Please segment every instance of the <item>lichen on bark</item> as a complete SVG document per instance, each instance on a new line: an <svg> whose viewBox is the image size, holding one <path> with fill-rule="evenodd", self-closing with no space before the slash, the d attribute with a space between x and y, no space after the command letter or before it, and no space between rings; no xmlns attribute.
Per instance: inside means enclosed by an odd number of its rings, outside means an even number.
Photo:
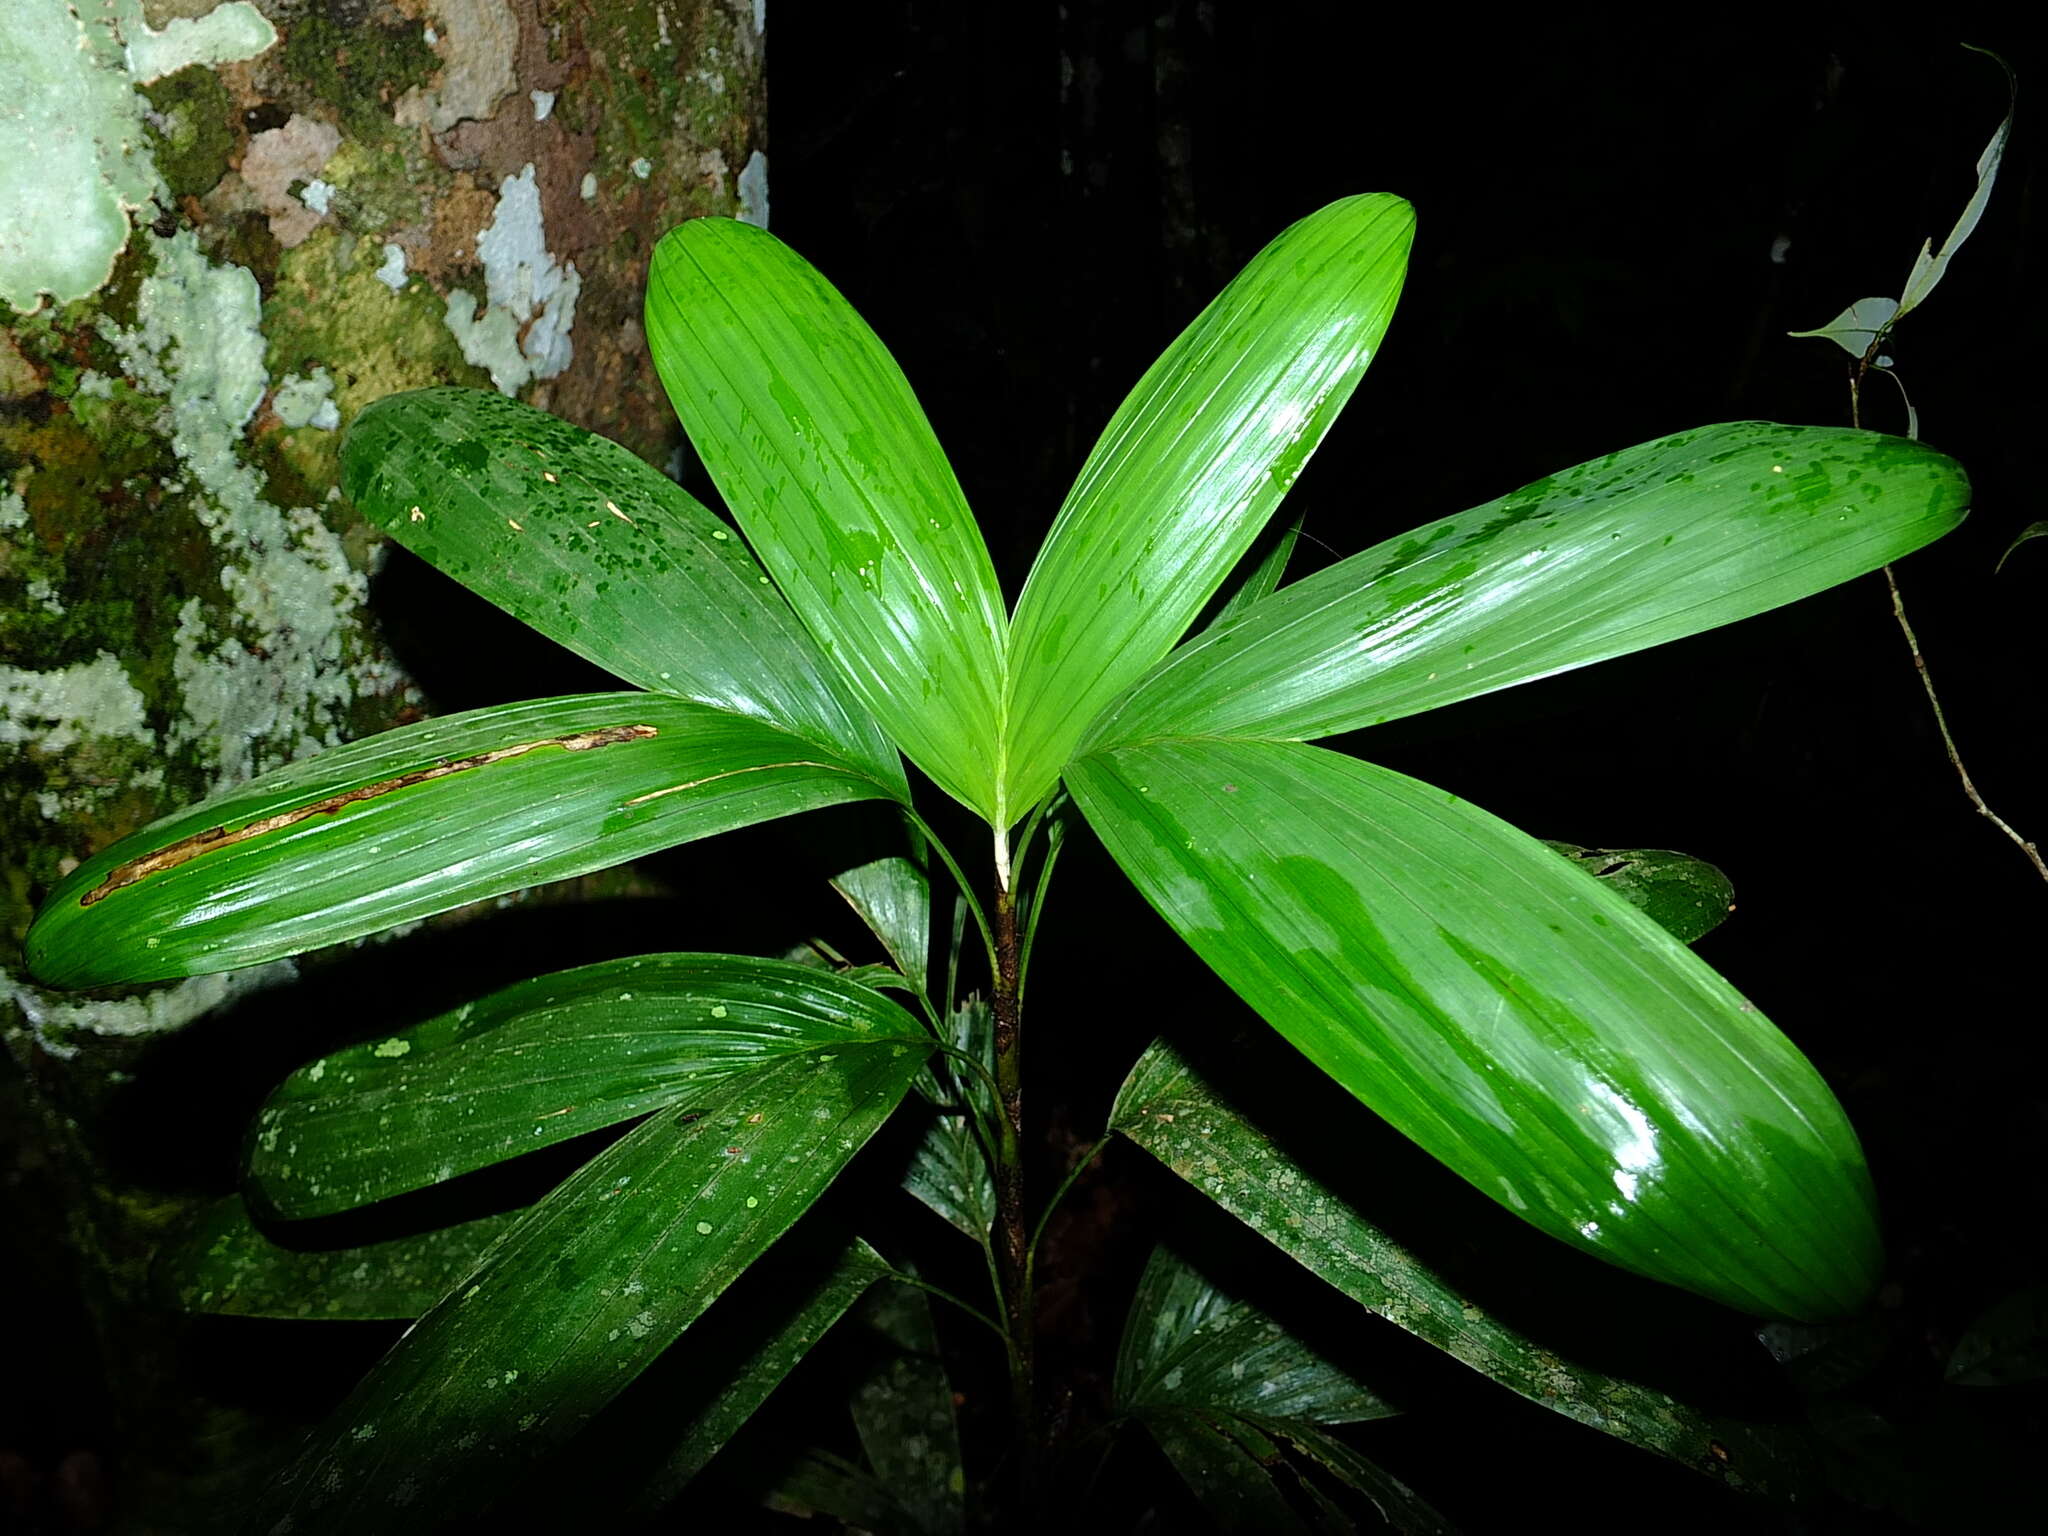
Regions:
<svg viewBox="0 0 2048 1536"><path fill-rule="evenodd" d="M42 1212L85 1258L86 1290L107 1299L109 1355L134 1347L116 1313L139 1299L148 1254L197 1193L144 1188L105 1156L106 1116L148 1085L158 1049L251 988L289 984L293 966L97 1000L41 993L20 973L20 942L36 902L76 860L176 807L267 766L410 718L430 705L392 664L367 598L385 548L335 492L339 435L361 407L388 392L440 382L489 387L447 323L451 292L490 299L490 232L512 186L540 242L519 249L576 276L574 309L501 305L520 356L561 362L553 377L515 381L523 396L666 463L676 430L648 376L638 313L646 260L663 229L693 214L740 211L739 171L763 152L760 16L750 0L118 0L105 7L21 0L0 32L0 86L34 83L39 111L75 113L67 163L29 166L98 217L56 281L40 239L48 209L0 175L0 560L0 810L8 851L0 894L0 1032L52 1150ZM34 153L49 123L27 119L25 89L0 95L0 163ZM163 1391L141 1349L121 1388L135 1405ZM73 55L43 58L32 83L19 54L45 32Z"/></svg>

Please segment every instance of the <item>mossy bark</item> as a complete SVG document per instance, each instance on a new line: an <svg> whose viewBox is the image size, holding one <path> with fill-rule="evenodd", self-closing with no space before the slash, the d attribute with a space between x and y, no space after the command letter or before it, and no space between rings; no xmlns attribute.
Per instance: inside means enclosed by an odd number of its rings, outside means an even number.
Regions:
<svg viewBox="0 0 2048 1536"><path fill-rule="evenodd" d="M666 464L678 439L649 366L638 316L646 259L662 230L695 214L764 214L763 43L753 0L254 0L277 40L250 56L135 81L124 173L144 154L154 187L101 287L30 313L0 302L0 816L7 846L0 892L0 1155L10 1156L10 1240L50 1287L77 1286L94 1318L130 1508L245 1461L264 1428L208 1402L189 1377L190 1334L149 1300L149 1263L201 1194L192 1158L154 1138L232 1146L233 1134L183 1125L163 1094L232 1000L246 1016L293 983L294 965L117 996L67 998L38 989L21 971L20 944L37 901L76 860L171 810L278 762L419 716L430 704L381 639L369 588L386 550L334 490L339 435L362 405L391 391L437 383L500 385ZM147 0L125 22L155 28L211 13L214 0ZM121 56L123 19L76 7L103 68Z"/></svg>

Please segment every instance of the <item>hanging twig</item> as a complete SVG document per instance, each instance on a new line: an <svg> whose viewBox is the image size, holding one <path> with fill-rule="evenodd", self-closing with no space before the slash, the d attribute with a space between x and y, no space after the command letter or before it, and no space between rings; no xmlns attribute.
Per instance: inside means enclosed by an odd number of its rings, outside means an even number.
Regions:
<svg viewBox="0 0 2048 1536"><path fill-rule="evenodd" d="M1890 591L1894 616L1903 634L1947 754L1966 795L1979 814L1991 822L2020 849L2044 881L2048 881L2048 867L2037 847L1991 809L1975 786L1951 734L1929 668L1904 608L1901 590L1891 564L1884 565L1883 572ZM1860 408L1861 383L1886 337L1881 331L1855 367L1850 380L1852 426L1861 429ZM1910 435L1917 438L1917 421L1909 416Z"/></svg>
<svg viewBox="0 0 2048 1536"><path fill-rule="evenodd" d="M2025 838L1990 807L1974 785L1951 734L1926 661L1904 609L1900 589L1891 567L1887 564L1883 569L1891 594L1894 615L1904 635L1947 754L1965 793L1979 814L1986 818L2020 848L2040 876L2048 882L2048 864L2034 843Z"/></svg>

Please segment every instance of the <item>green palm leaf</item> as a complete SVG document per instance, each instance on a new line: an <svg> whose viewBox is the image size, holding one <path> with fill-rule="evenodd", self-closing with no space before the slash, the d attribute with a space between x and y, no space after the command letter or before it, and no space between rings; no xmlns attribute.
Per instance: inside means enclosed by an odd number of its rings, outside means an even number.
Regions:
<svg viewBox="0 0 2048 1536"><path fill-rule="evenodd" d="M1372 725L1710 629L1816 593L1918 548L1958 524L1968 503L1969 483L1955 461L1914 441L1840 429L1734 423L1677 434L1574 467L1491 502L1368 549L1274 594L1181 647L1093 725L1085 750L1160 735L1234 735L1303 740Z"/></svg>
<svg viewBox="0 0 2048 1536"><path fill-rule="evenodd" d="M1151 367L1107 426L1049 533L1017 606L1007 717L1007 807L1019 816L1048 791L1090 719L1172 647L1253 542L1341 408L1378 347L1404 280L1414 221L1411 206L1395 196L1374 194L1342 199L1297 222L1268 245Z"/></svg>
<svg viewBox="0 0 2048 1536"><path fill-rule="evenodd" d="M895 788L811 742L754 719L660 694L617 693L534 701L455 715L378 735L261 776L117 842L82 864L53 892L27 936L26 951L33 974L52 986L81 987L230 970L359 936L480 899L601 868L711 834L827 805L896 796Z"/></svg>
<svg viewBox="0 0 2048 1536"><path fill-rule="evenodd" d="M763 230L733 220L690 220L659 242L650 271L645 317L654 361L687 432L761 560L858 697L902 749L944 789L984 816L994 816L999 798L993 746L999 738L1007 620L989 556L950 467L901 371L865 323L817 271Z"/></svg>
<svg viewBox="0 0 2048 1536"><path fill-rule="evenodd" d="M1751 1004L1643 913L1514 828L1439 790L1318 748L1272 742L1164 741L1083 757L1067 774L1075 799L1133 882L1208 964L1295 1046L1357 1097L1483 1191L1542 1229L1636 1271L1768 1316L1815 1317L1851 1310L1874 1286L1880 1257L1872 1193L1855 1135L1819 1074Z"/></svg>

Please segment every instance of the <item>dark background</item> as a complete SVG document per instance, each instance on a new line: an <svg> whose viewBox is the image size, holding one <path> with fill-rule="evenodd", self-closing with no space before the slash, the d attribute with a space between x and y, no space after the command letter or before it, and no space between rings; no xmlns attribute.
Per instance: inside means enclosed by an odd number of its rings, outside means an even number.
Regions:
<svg viewBox="0 0 2048 1536"><path fill-rule="evenodd" d="M1402 307L1360 391L1292 493L1320 563L1608 450L1710 420L1848 421L1848 357L1830 342L1788 339L1867 294L1897 294L1922 240L1951 228L2007 98L1998 66L1958 44L1993 46L2032 82L2036 46L1948 7L1913 34L1862 20L1652 32L1572 20L1503 28L1465 16L1387 33L1385 8L1281 3L836 7L781 14L771 57L775 229L836 282L897 354L948 448L1012 593L1095 434L1146 364L1247 258L1286 224L1339 195L1390 189L1417 205L1419 230ZM2044 1429L2038 1388L1942 1388L1946 1353L1980 1309L2044 1275L2041 933L2048 888L1961 794L1878 575L1731 629L1352 738L1346 748L1454 790L1538 835L1606 846L1674 846L1719 863L1735 881L1739 913L1701 949L1791 1033L1835 1085L1864 1137L1885 1207L1892 1269L1868 1372L1832 1396L1794 1392L1771 1406L1871 1437L1842 1480L1859 1501L1767 1515L1509 1398L1429 1378L1416 1413L1360 1436L1472 1529L1636 1513L1670 1528L1886 1529L1901 1514L1943 1527L1998 1528ZM2041 751L2048 540L1992 568L2020 528L2045 514L2037 476L2037 157L2023 110L1987 215L1934 297L1904 323L1891 350L1930 440L1969 466L1976 508L1962 529L1899 567L1905 598L1967 762L1985 796L2022 830L2048 838ZM1239 1016L1083 837L1050 908L1029 1028L1033 1106L1089 1139L1125 1065L1159 1027L1228 1033ZM1673 1309L1514 1244L1513 1224L1374 1142L1405 1231L1433 1258L1484 1231L1515 1258L1474 1269L1494 1296L1555 1293L1577 1347L1706 1394L1771 1394L1763 1350L1725 1314ZM1114 1233L1164 1179L1126 1148L1085 1210ZM1122 1292L1077 1283L1076 1345L1115 1331ZM1865 424L1903 431L1896 391L1872 380ZM1405 1367L1404 1339L1381 1327L1363 1341ZM1073 1232L1077 1264L1117 1253Z"/></svg>
<svg viewBox="0 0 2048 1536"><path fill-rule="evenodd" d="M1590 457L1702 422L1752 417L1846 424L1848 358L1829 342L1787 339L1868 294L1897 294L1922 239L1947 233L2006 100L1998 67L1957 44L1996 46L2031 84L2040 50L1947 8L1910 36L1863 21L1654 35L1566 21L1508 31L1461 17L1387 36L1383 9L1299 3L783 5L769 7L773 227L835 282L897 354L952 457L1012 593L1098 430L1140 371L1246 259L1288 222L1353 191L1401 192L1420 214L1407 291L1373 369L1289 500L1306 519L1301 571ZM2026 1528L2019 1494L2048 1424L2041 1386L1945 1387L1947 1355L1982 1309L2048 1278L2038 1181L2048 1132L2040 944L2048 887L1962 796L1877 575L1730 629L1354 737L1343 747L1453 790L1540 836L1611 847L1679 847L1727 870L1740 911L1700 948L1814 1057L1862 1133L1885 1208L1891 1273L1872 1317L1821 1342L1821 1371L1781 1371L1738 1316L1612 1272L1532 1233L1339 1101L1294 1100L1277 1121L1341 1126L1315 1153L1429 1262L1559 1351L1728 1411L1824 1425L1835 1486L1793 1507L1757 1505L1525 1403L1353 1308L1191 1207L1141 1152L1116 1146L1054 1227L1045 1304L1049 1359L1077 1422L1097 1408L1130 1286L1156 1232L1264 1270L1281 1314L1317 1334L1410 1412L1351 1436L1471 1532L1645 1518L1664 1531ZM285 1003L271 994L174 1046L129 1121L133 1159L167 1189L231 1189L241 1127L282 1074L331 1042L393 1028L535 970L654 948L780 950L814 932L868 957L823 877L883 850L874 821L835 811L650 861L647 883L602 904L513 911L331 962ZM1899 566L1907 602L1972 774L2019 828L2048 839L2042 752L2048 539L1997 557L2045 509L2032 468L2039 420L2035 157L2025 107L1988 213L1946 280L1891 347L1930 440L1969 466L1977 507L1962 529ZM1082 833L1066 853L1034 971L1027 1067L1039 1194L1099 1129L1118 1081L1155 1033L1209 1050L1248 1023ZM395 644L443 711L603 683L399 558L378 591ZM394 1332L218 1320L181 1345L199 1395L287 1423L323 1413ZM32 1291L16 1357L51 1447L104 1441L111 1409L96 1393L84 1320ZM998 1468L1002 1394L983 1340L942 1318L974 1469ZM1104 1529L1158 1504L1162 1529L1196 1528L1138 1446L1113 1463ZM867 1228L913 1252L943 1230L876 1180ZM564 1160L463 1188L484 1205L528 1197L574 1164ZM818 1376L773 1410L794 1433L830 1394ZM1896 395L1875 380L1866 423L1898 430Z"/></svg>

